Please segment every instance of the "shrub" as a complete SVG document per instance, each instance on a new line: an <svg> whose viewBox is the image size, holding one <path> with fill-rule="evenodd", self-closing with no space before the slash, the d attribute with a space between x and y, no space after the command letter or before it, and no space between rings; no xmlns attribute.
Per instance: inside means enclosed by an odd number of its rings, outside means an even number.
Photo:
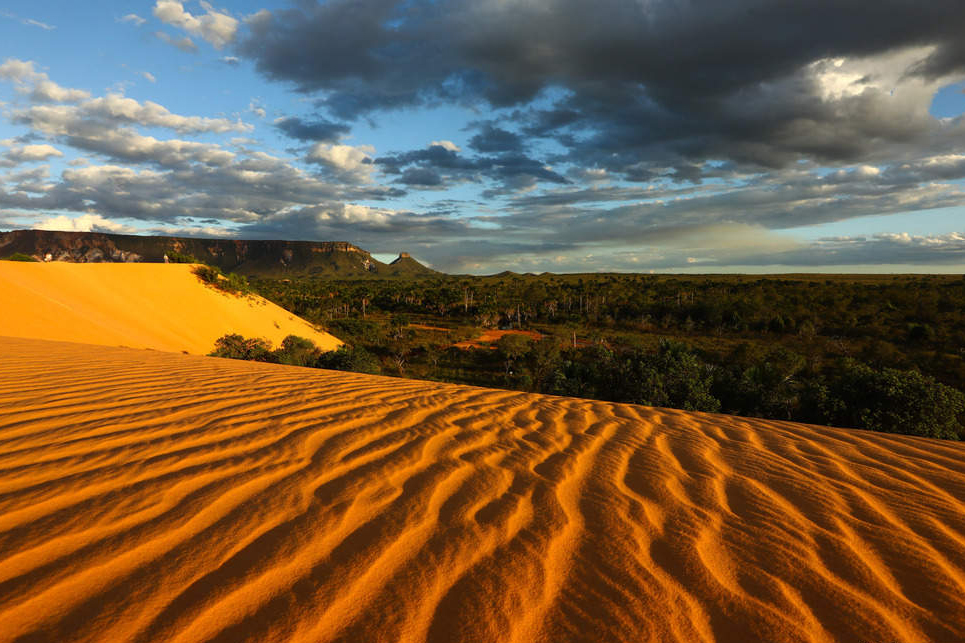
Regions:
<svg viewBox="0 0 965 643"><path fill-rule="evenodd" d="M37 262L37 259L29 255L22 253L18 252L10 255L3 259L9 261L28 262Z"/></svg>
<svg viewBox="0 0 965 643"><path fill-rule="evenodd" d="M185 263L200 264L202 262L193 256L188 254L184 254L176 251L170 251L165 253L170 263Z"/></svg>
<svg viewBox="0 0 965 643"><path fill-rule="evenodd" d="M226 276L216 267L205 265L199 265L193 269L193 273L203 282L221 291L233 294L249 294L253 291L246 277L231 272Z"/></svg>
<svg viewBox="0 0 965 643"><path fill-rule="evenodd" d="M278 363L296 366L314 366L321 352L318 348L312 341L305 338L293 335L285 337L279 349L273 352Z"/></svg>
<svg viewBox="0 0 965 643"><path fill-rule="evenodd" d="M965 394L915 370L904 371L891 368L877 369L853 360L844 360L828 383L818 404L826 422L842 426L850 426L878 431L948 439L961 439L965 434Z"/></svg>
<svg viewBox="0 0 965 643"><path fill-rule="evenodd" d="M246 338L238 334L227 334L216 340L215 349L209 356L253 361L270 362L277 362L278 360L272 350L270 342L264 339L256 338Z"/></svg>
<svg viewBox="0 0 965 643"><path fill-rule="evenodd" d="M344 345L335 351L325 352L319 354L314 365L317 368L357 372L371 374L381 374L381 368L376 357L361 347L351 347Z"/></svg>

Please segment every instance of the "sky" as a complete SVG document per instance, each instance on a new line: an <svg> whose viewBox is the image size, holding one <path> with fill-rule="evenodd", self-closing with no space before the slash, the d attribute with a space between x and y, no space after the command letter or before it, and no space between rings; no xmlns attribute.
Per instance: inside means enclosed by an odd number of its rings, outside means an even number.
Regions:
<svg viewBox="0 0 965 643"><path fill-rule="evenodd" d="M346 240L386 259L404 250L436 269L457 273L534 272L965 272L965 4L959 0L728 0L346 0L274 2L7 2L0 11L0 230L27 228L259 239Z"/></svg>

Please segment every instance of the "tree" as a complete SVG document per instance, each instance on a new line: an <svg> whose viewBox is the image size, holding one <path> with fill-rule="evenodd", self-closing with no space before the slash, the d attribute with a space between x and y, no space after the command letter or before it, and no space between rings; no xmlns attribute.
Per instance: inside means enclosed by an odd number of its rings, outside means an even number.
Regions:
<svg viewBox="0 0 965 643"><path fill-rule="evenodd" d="M312 341L305 338L293 335L287 335L283 340L280 348L274 352L276 358L280 363L295 366L313 366L317 360L321 351L318 348Z"/></svg>
<svg viewBox="0 0 965 643"><path fill-rule="evenodd" d="M933 378L914 370L904 371L890 368L876 369L851 359L841 361L825 390L824 399L819 402L826 423L893 433L898 433L937 438L958 439L965 437L965 394L940 383Z"/></svg>
<svg viewBox="0 0 965 643"><path fill-rule="evenodd" d="M314 365L317 368L357 372L371 374L381 374L377 358L363 348L342 345L335 351L323 352L319 354Z"/></svg>
<svg viewBox="0 0 965 643"><path fill-rule="evenodd" d="M519 365L522 357L528 352L532 340L528 337L524 335L512 334L505 334L497 341L497 349L503 361L504 367L504 376L507 382L511 379L515 371L520 370Z"/></svg>
<svg viewBox="0 0 965 643"><path fill-rule="evenodd" d="M253 361L272 362L277 362L277 358L272 351L270 342L260 338L246 338L238 334L227 334L216 340L215 349L209 356Z"/></svg>
<svg viewBox="0 0 965 643"><path fill-rule="evenodd" d="M711 394L713 378L712 367L704 362L684 344L665 340L661 342L660 347L656 355L633 350L622 359L622 367L619 378L625 388L626 402L696 411L719 411L720 401Z"/></svg>

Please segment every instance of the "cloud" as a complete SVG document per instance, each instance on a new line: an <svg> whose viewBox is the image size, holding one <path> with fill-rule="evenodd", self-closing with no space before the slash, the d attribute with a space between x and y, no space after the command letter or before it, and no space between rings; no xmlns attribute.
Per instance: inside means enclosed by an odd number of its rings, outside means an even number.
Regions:
<svg viewBox="0 0 965 643"><path fill-rule="evenodd" d="M160 104L150 101L143 102L117 94L109 94L103 97L90 98L75 105L36 105L12 112L12 120L47 134L58 135L72 135L80 131L109 128L124 124L134 124L147 127L158 127L170 129L180 133L218 133L250 131L252 127L240 121L233 121L223 118L212 118L196 116L185 116L172 113Z"/></svg>
<svg viewBox="0 0 965 643"><path fill-rule="evenodd" d="M26 162L42 161L54 157L64 157L63 153L53 146L46 144L35 144L33 145L27 145L12 148L3 154L3 158L15 164Z"/></svg>
<svg viewBox="0 0 965 643"><path fill-rule="evenodd" d="M179 39L173 37L166 33L161 31L155 32L155 36L162 41L186 53L198 53L198 46L187 36Z"/></svg>
<svg viewBox="0 0 965 643"><path fill-rule="evenodd" d="M65 88L51 81L46 73L37 71L33 61L24 61L8 57L0 66L0 80L12 81L20 93L27 94L33 102L76 102L90 97L90 93L84 90Z"/></svg>
<svg viewBox="0 0 965 643"><path fill-rule="evenodd" d="M440 188L467 182L477 183L490 182L496 184L482 195L488 197L531 189L541 183L566 184L570 182L544 163L521 154L508 152L493 156L466 156L461 154L458 147L448 142L435 141L426 148L379 157L374 161L387 175L399 175L396 181L414 187Z"/></svg>
<svg viewBox="0 0 965 643"><path fill-rule="evenodd" d="M517 134L495 126L491 123L485 123L480 126L480 131L470 139L469 146L478 152L489 153L512 152L521 152L523 148L523 139Z"/></svg>
<svg viewBox="0 0 965 643"><path fill-rule="evenodd" d="M57 27L43 22L31 19L22 19L23 24L31 26L35 26L45 30L53 30Z"/></svg>
<svg viewBox="0 0 965 643"><path fill-rule="evenodd" d="M302 141L316 141L334 143L350 132L350 126L322 119L307 121L297 117L293 116L276 119L274 123L275 127L290 137Z"/></svg>
<svg viewBox="0 0 965 643"><path fill-rule="evenodd" d="M462 151L460 147L451 141L449 140L435 140L430 143L430 147L434 146L438 146L443 148L451 152L458 153Z"/></svg>
<svg viewBox="0 0 965 643"><path fill-rule="evenodd" d="M354 181L367 181L373 169L372 156L375 152L374 147L366 145L354 147L349 145L330 144L321 142L312 146L306 156L306 161L322 165L343 180Z"/></svg>
<svg viewBox="0 0 965 643"><path fill-rule="evenodd" d="M342 119L351 120L378 111L442 104L517 108L506 119L529 137L549 139L567 148L566 160L600 167L620 177L645 177L649 166L658 164L690 167L709 158L757 168L784 168L803 158L829 163L856 163L913 154L934 144L951 149L965 141L962 122L944 123L928 114L931 98L938 88L965 77L965 50L958 27L965 23L965 6L960 3L902 4L869 10L863 0L774 2L762 8L756 0L741 0L709 8L700 3L549 0L540 3L450 0L367 0L361 3L336 0L324 3L303 3L252 20L238 47L266 77L292 84L300 91L319 94L319 104ZM520 151L521 142L511 129L488 124L475 138L477 152Z"/></svg>
<svg viewBox="0 0 965 643"><path fill-rule="evenodd" d="M32 227L39 230L88 232L123 233L131 233L138 232L134 227L123 225L95 214L86 214L74 217L64 215L53 216L38 220Z"/></svg>
<svg viewBox="0 0 965 643"><path fill-rule="evenodd" d="M152 12L157 18L166 24L179 28L194 36L199 37L218 49L222 49L233 41L238 29L239 21L228 14L216 11L210 4L202 0L201 7L205 10L205 14L196 16L184 10L183 3L175 0L157 0Z"/></svg>
<svg viewBox="0 0 965 643"><path fill-rule="evenodd" d="M145 79L152 83L156 83L156 77L152 74L146 71L142 71L138 73Z"/></svg>
<svg viewBox="0 0 965 643"><path fill-rule="evenodd" d="M147 20L136 14L131 13L117 19L117 22L127 22L133 24L137 27L142 26Z"/></svg>
<svg viewBox="0 0 965 643"><path fill-rule="evenodd" d="M266 110L261 105L258 101L252 99L249 103L248 110L260 118L265 118L267 114Z"/></svg>
<svg viewBox="0 0 965 643"><path fill-rule="evenodd" d="M862 236L839 237L821 239L788 251L767 253L749 253L743 256L728 257L728 262L746 266L760 266L779 265L809 268L829 266L856 266L911 265L952 266L965 264L965 232L954 232L940 235L915 235L907 233L883 233L866 237Z"/></svg>
<svg viewBox="0 0 965 643"><path fill-rule="evenodd" d="M0 16L17 21L24 25L37 27L48 31L56 29L57 27L34 19L20 17L13 13L8 11L0 11Z"/></svg>

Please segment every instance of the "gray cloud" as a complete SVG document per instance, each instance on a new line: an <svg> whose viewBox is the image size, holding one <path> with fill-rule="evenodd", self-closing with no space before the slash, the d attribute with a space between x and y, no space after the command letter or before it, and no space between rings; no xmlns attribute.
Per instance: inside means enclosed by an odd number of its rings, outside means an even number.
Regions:
<svg viewBox="0 0 965 643"><path fill-rule="evenodd" d="M498 194L510 194L523 189L531 188L540 183L566 184L570 181L541 162L519 153L508 152L496 155L467 157L452 147L440 144L432 144L426 148L378 157L373 162L388 175L400 175L397 181L414 187L445 187L464 182L493 182L497 186L482 193L485 198Z"/></svg>
<svg viewBox="0 0 965 643"><path fill-rule="evenodd" d="M362 3L337 0L324 3L302 2L297 7L266 14L254 22L239 48L267 77L292 83L303 92L325 92L320 102L344 119L374 111L445 102L520 107L515 118L530 136L552 138L571 151L565 158L643 179L647 163L680 165L679 180L697 180L693 162L712 158L769 168L784 167L802 157L829 163L865 162L945 141L948 150L965 140L962 124L941 124L926 113L934 85L965 74L965 47L960 36L965 26L965 5L953 0L922 4L906 0L872 7L862 0L773 2L685 3L674 0L635 3L612 0L592 4L571 0L531 4L476 0L422 1L366 0ZM490 124L472 140L477 151L518 151L519 140ZM547 89L557 91L550 106L530 104Z"/></svg>
<svg viewBox="0 0 965 643"><path fill-rule="evenodd" d="M322 119L307 121L297 117L293 116L276 119L274 126L292 138L303 141L317 141L333 143L349 133L351 128L347 125Z"/></svg>
<svg viewBox="0 0 965 643"><path fill-rule="evenodd" d="M480 131L470 139L469 146L478 152L487 153L513 152L518 153L523 151L523 140L520 135L495 126L491 123L485 123L480 126Z"/></svg>

